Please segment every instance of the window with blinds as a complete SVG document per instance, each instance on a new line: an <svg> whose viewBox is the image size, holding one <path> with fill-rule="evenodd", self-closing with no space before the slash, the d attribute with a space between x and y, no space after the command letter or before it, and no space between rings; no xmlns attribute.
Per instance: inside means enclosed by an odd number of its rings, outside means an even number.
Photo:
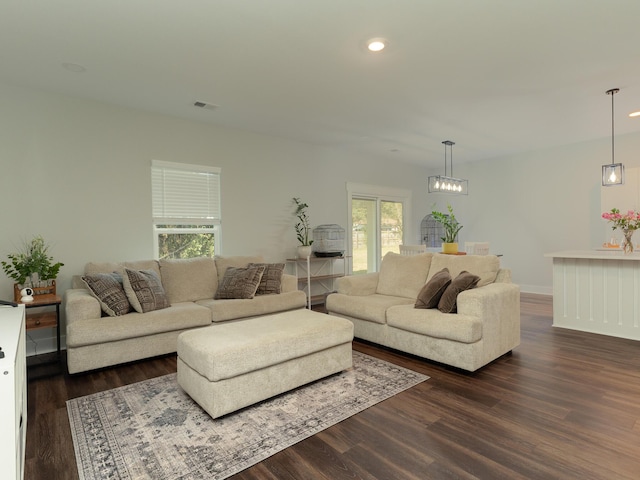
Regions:
<svg viewBox="0 0 640 480"><path fill-rule="evenodd" d="M151 170L152 176L152 209L155 250L158 258L187 258L203 256L212 256L216 253L220 253L221 212L220 189L220 168L160 161L153 161Z"/></svg>

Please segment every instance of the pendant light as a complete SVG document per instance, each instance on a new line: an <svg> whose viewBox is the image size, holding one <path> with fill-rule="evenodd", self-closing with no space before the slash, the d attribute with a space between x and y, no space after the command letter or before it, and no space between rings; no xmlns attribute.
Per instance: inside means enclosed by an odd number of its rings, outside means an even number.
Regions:
<svg viewBox="0 0 640 480"><path fill-rule="evenodd" d="M606 91L606 95L611 95L611 102L612 121L611 125L612 131L611 147L612 153L612 160L611 164L603 165L602 168L602 186L618 186L624 184L624 167L622 163L615 163L614 136L614 95L620 91L617 87Z"/></svg>
<svg viewBox="0 0 640 480"><path fill-rule="evenodd" d="M452 148L455 143L452 141L449 140L441 142L445 145L445 170L444 175L429 176L428 181L428 193L443 193L455 195L468 195L468 180L453 177L453 171ZM447 147L449 147L450 153L450 171L447 173Z"/></svg>

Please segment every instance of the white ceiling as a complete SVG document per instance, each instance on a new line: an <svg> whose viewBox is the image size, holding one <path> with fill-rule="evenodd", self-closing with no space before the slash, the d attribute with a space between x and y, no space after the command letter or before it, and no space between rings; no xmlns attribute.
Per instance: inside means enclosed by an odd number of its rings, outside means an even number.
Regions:
<svg viewBox="0 0 640 480"><path fill-rule="evenodd" d="M36 88L322 145L356 149L366 154L396 158L435 167L443 165L443 140L455 140L454 164L611 136L611 98L604 91L615 87L616 135L640 130L640 118L628 119L628 112L640 109L640 0L108 0L0 0L0 82ZM372 37L387 37L390 46L378 55L365 51L364 42ZM87 70L77 74L62 67L63 62L83 65ZM215 110L196 109L192 104L197 100L219 105Z"/></svg>

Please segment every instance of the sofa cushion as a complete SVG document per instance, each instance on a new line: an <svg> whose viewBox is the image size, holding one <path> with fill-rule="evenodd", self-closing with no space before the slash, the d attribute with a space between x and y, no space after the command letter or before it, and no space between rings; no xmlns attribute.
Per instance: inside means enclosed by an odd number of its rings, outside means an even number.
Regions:
<svg viewBox="0 0 640 480"><path fill-rule="evenodd" d="M133 338L139 338L143 345L154 340L150 336L167 332L180 331L185 329L211 325L211 311L192 302L186 302L172 305L168 308L154 311L143 314L134 312L118 317L108 318L108 327L106 327L105 318L93 318L75 322L67 325L67 332L66 341L68 347L79 347L89 345L93 345Z"/></svg>
<svg viewBox="0 0 640 480"><path fill-rule="evenodd" d="M264 272L265 268L263 265L258 267L246 267L242 268L234 267L228 267L215 295L214 299L251 299L254 297Z"/></svg>
<svg viewBox="0 0 640 480"><path fill-rule="evenodd" d="M395 305L409 304L413 307L414 300L404 297L400 297L376 294L360 296L354 296L337 293L333 293L327 297L326 307L328 312L357 318L371 322L382 324L386 323L386 313L388 308Z"/></svg>
<svg viewBox="0 0 640 480"><path fill-rule="evenodd" d="M436 309L416 309L412 306L402 305L389 308L387 312L387 326L409 332L430 337L445 339L457 342L468 343L474 343L482 339L483 333L483 324L480 318L472 315L454 314L445 314Z"/></svg>
<svg viewBox="0 0 640 480"><path fill-rule="evenodd" d="M154 260L142 260L138 261L118 262L90 262L85 265L85 274L104 273L108 273L117 272L121 273L124 267L134 270L152 270L160 276L160 271L158 261Z"/></svg>
<svg viewBox="0 0 640 480"><path fill-rule="evenodd" d="M444 313L457 313L457 296L463 291L476 287L481 277L472 274L466 271L462 271L458 276L454 278L444 292L438 304L438 310Z"/></svg>
<svg viewBox="0 0 640 480"><path fill-rule="evenodd" d="M415 304L415 308L429 309L436 308L443 294L452 281L448 268L445 267L434 275L424 286L419 293Z"/></svg>
<svg viewBox="0 0 640 480"><path fill-rule="evenodd" d="M84 271L85 275L91 275L101 273L105 274L109 274L115 272L120 272L122 269L122 263L112 262L90 262L85 265L85 269Z"/></svg>
<svg viewBox="0 0 640 480"><path fill-rule="evenodd" d="M159 263L162 283L170 303L175 303L200 300L214 297L218 287L218 280L216 266L214 259L210 257L196 257L198 258L178 259L161 259Z"/></svg>
<svg viewBox="0 0 640 480"><path fill-rule="evenodd" d="M405 256L392 252L388 252L384 257L380 269L376 293L386 295L416 299L421 289L426 282L430 267L433 254L428 253L411 256Z"/></svg>
<svg viewBox="0 0 640 480"><path fill-rule="evenodd" d="M131 305L136 312L143 313L166 308L170 306L170 304L162 286L160 277L154 270L133 270L125 267L123 275L123 285L128 298Z"/></svg>
<svg viewBox="0 0 640 480"><path fill-rule="evenodd" d="M260 283L256 292L256 296L270 294L280 294L282 281L285 265L284 263L275 263L271 264L265 263L249 263L247 267L264 266L265 270L262 276Z"/></svg>
<svg viewBox="0 0 640 480"><path fill-rule="evenodd" d="M494 255L455 255L435 254L431 263L431 266L427 280L446 266L449 270L453 279L463 271L467 271L480 277L477 287L480 287L494 282L500 267L500 262L498 257Z"/></svg>
<svg viewBox="0 0 640 480"><path fill-rule="evenodd" d="M268 295L256 296L251 299L232 299L218 300L210 299L197 301L196 304L206 307L210 309L211 318L213 322L221 322L255 316L260 316L277 312L304 308L307 303L307 298L305 292L298 290L284 292L277 295Z"/></svg>
<svg viewBox="0 0 640 480"><path fill-rule="evenodd" d="M81 276L86 287L90 292L99 302L103 312L110 316L118 316L126 314L131 311L131 305L124 290L122 276L117 273L95 273L97 274Z"/></svg>

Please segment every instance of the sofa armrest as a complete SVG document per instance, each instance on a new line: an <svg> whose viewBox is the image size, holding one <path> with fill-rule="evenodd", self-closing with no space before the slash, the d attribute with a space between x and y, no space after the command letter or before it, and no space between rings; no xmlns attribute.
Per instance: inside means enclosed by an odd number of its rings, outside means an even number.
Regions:
<svg viewBox="0 0 640 480"><path fill-rule="evenodd" d="M281 284L281 293L285 293L298 290L298 280L296 276L289 274L283 274Z"/></svg>
<svg viewBox="0 0 640 480"><path fill-rule="evenodd" d="M495 283L511 283L512 281L511 274L511 270L509 269L499 269L496 276Z"/></svg>
<svg viewBox="0 0 640 480"><path fill-rule="evenodd" d="M378 283L379 272L365 274L349 276L338 278L336 281L336 288L338 293L349 295L355 295L359 296L375 294Z"/></svg>
<svg viewBox="0 0 640 480"><path fill-rule="evenodd" d="M90 294L88 290L84 289L67 289L64 294L63 304L66 318L66 325L68 326L74 322L80 320L101 318L101 308L97 299Z"/></svg>
<svg viewBox="0 0 640 480"><path fill-rule="evenodd" d="M520 343L520 290L518 285L510 283L493 283L485 286L461 292L457 299L457 311L461 314L474 316L482 320L483 327L484 354L486 358L494 358L514 348Z"/></svg>

